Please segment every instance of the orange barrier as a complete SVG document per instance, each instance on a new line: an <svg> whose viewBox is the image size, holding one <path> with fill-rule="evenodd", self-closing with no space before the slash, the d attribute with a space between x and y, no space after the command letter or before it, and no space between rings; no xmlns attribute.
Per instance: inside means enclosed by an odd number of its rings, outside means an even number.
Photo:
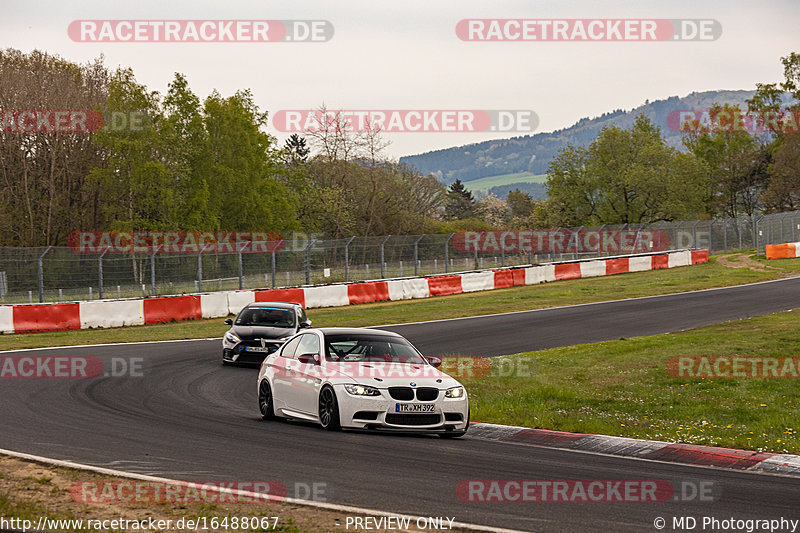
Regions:
<svg viewBox="0 0 800 533"><path fill-rule="evenodd" d="M794 258L796 257L796 245L799 243L787 243L789 244L766 245L766 255L767 259Z"/></svg>

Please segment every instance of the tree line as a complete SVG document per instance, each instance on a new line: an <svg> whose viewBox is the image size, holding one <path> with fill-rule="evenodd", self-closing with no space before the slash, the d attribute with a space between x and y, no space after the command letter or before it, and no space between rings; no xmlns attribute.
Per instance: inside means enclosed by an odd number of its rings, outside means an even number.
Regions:
<svg viewBox="0 0 800 533"><path fill-rule="evenodd" d="M250 89L226 97L215 91L203 99L193 92L186 77L177 72L164 95L146 88L129 68L107 69L102 58L80 65L38 50L28 54L12 49L0 51L0 110L94 110L106 119L98 131L20 131L9 126L7 112L0 117L0 246L62 245L75 230L154 231L158 230L320 232L332 239L357 235L397 235L505 228L539 228L652 222L742 215L796 209L800 206L800 134L708 131L686 133L682 152L667 145L658 127L641 115L631 128L605 127L589 146L567 146L548 165L545 201L514 189L504 199L491 194L475 197L459 179L446 188L438 179L383 156L386 143L378 130L354 131L323 106L318 116L327 118L303 135L293 135L282 145L264 130L269 116L256 105ZM792 95L795 112L800 110L800 53L783 57L785 81L775 84L760 84L747 106L753 110L779 109L784 95Z"/></svg>

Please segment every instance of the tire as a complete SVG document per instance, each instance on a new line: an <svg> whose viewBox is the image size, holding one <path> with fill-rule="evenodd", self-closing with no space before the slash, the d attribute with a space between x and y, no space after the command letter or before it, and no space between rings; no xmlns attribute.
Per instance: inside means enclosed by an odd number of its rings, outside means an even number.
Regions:
<svg viewBox="0 0 800 533"><path fill-rule="evenodd" d="M272 420L276 419L274 408L273 397L270 385L266 379L261 381L259 388L259 409L263 420Z"/></svg>
<svg viewBox="0 0 800 533"><path fill-rule="evenodd" d="M469 428L471 410L468 409L467 425L464 430L448 432L449 433L441 433L438 435L442 438L456 438L464 436L467 432Z"/></svg>
<svg viewBox="0 0 800 533"><path fill-rule="evenodd" d="M339 413L338 404L334 390L329 386L324 386L320 392L318 404L318 415L322 428L329 431L337 431L341 429L341 425Z"/></svg>

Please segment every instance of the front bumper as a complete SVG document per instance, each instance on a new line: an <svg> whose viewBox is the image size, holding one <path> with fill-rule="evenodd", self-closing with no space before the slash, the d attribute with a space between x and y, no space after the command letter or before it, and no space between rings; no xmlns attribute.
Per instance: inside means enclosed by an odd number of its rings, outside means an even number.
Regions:
<svg viewBox="0 0 800 533"><path fill-rule="evenodd" d="M243 341L234 345L223 342L223 352L222 356L224 361L232 363L251 364L260 365L265 358L278 350L283 343L281 342L267 342L264 347L267 351L254 352L251 348L261 348L261 344L249 341Z"/></svg>
<svg viewBox="0 0 800 533"><path fill-rule="evenodd" d="M399 401L391 398L386 390L381 389L381 396L354 396L345 391L343 384L335 387L339 407L340 419L342 427L354 429L369 429L404 432L431 433L443 433L466 431L469 421L469 404L467 395L457 399L444 398L443 389L435 401ZM396 409L397 404L414 404L433 405L433 411L424 413L399 413Z"/></svg>

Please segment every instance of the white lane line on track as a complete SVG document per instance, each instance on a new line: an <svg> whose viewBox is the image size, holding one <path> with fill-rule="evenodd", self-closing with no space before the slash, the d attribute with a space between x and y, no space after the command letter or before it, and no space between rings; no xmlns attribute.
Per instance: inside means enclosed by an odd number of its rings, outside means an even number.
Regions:
<svg viewBox="0 0 800 533"><path fill-rule="evenodd" d="M58 467L89 471L106 475L151 482L185 486L193 483L189 482L134 473L60 460L4 449L0 449L1 454ZM319 508L334 511L388 517L399 517L405 519L416 520L419 516L414 516L364 508L291 498L273 498L276 503L282 502L292 504ZM523 531L459 522L453 522L454 527L476 531L484 531L492 533L524 533ZM252 499L257 498L264 499L264 495L243 490L226 488L219 491L225 493Z"/></svg>
<svg viewBox="0 0 800 533"><path fill-rule="evenodd" d="M673 293L592 302L562 306L548 307L536 309L460 317L413 322L367 326L371 328L375 328L433 323L501 316L540 312L614 303L683 295L713 291L728 290L756 285L792 280L798 276L724 287L718 287ZM58 346L0 351L0 354L8 353L45 350L118 346L142 344L213 341L221 340L221 336L212 338L183 339L150 341L141 341L112 343ZM414 300L401 300L405 302Z"/></svg>

